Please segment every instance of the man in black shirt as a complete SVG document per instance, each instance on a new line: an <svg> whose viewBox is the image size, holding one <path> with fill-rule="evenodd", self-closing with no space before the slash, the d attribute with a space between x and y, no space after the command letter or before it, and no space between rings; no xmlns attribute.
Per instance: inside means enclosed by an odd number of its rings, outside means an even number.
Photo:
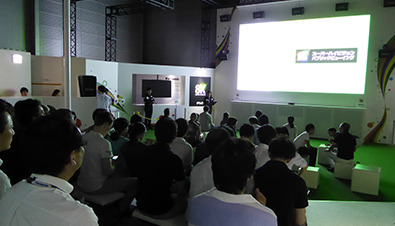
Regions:
<svg viewBox="0 0 395 226"><path fill-rule="evenodd" d="M266 206L273 210L277 216L278 226L282 226L307 225L305 208L308 206L307 194L307 190L305 182L302 178L295 174L287 167L286 163L290 162L295 155L296 151L295 146L286 137L279 137L272 140L269 145L269 153L271 160L257 170L255 176L255 185L263 194L267 200Z"/></svg>
<svg viewBox="0 0 395 226"><path fill-rule="evenodd" d="M168 219L184 211L187 205L187 194L189 182L185 177L183 164L181 159L171 151L169 144L175 139L177 127L175 121L168 117L163 117L156 123L155 134L157 143L149 147L145 150L138 167L138 185L136 198L138 209L144 214L157 219Z"/></svg>
<svg viewBox="0 0 395 226"><path fill-rule="evenodd" d="M330 159L329 158L330 165L330 169L331 171L334 166L335 162L339 161L344 162L351 161L350 164L352 164L352 160L354 159L354 153L356 150L356 140L354 136L349 133L350 128L350 124L345 122L339 126L339 131L340 133L335 137L334 141L328 150L331 151L327 154ZM331 152L336 146L337 148L337 153L335 152Z"/></svg>
<svg viewBox="0 0 395 226"><path fill-rule="evenodd" d="M146 90L146 94L144 98L144 102L145 120L145 124L147 128L147 129L151 127L151 119L153 112L153 105L155 101L155 100L152 95L152 90L149 86Z"/></svg>

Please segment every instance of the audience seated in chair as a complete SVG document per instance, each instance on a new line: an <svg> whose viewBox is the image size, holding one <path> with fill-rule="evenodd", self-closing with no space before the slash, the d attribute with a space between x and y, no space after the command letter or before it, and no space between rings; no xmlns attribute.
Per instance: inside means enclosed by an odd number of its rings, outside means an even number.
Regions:
<svg viewBox="0 0 395 226"><path fill-rule="evenodd" d="M190 225L198 226L215 225L221 225L234 226L242 225L246 226L259 225L276 226L277 222L274 212L265 206L265 197L257 189L257 199L248 194L244 194L244 190L247 182L252 176L254 172L256 159L253 153L253 145L244 140L233 138L224 141L213 154L212 159L212 168L215 187L209 191L192 198L189 204L187 214L187 219Z"/></svg>
<svg viewBox="0 0 395 226"><path fill-rule="evenodd" d="M254 147L257 146L253 143L254 131L254 127L252 125L248 124L243 124L240 128L240 138L245 140L251 143Z"/></svg>
<svg viewBox="0 0 395 226"><path fill-rule="evenodd" d="M1 99L0 100L0 152L10 149L13 136L15 133L13 129L13 122L11 114L12 114L11 106L9 106L7 102ZM10 180L6 174L2 171L0 169L0 199L4 196L6 192L11 186ZM1 166L3 162L0 158L0 166Z"/></svg>
<svg viewBox="0 0 395 226"><path fill-rule="evenodd" d="M260 144L255 148L254 153L256 157L257 160L256 165L256 169L260 168L262 166L268 161L270 160L269 153L268 154L269 145L270 141L276 136L276 130L271 125L267 124L262 126L258 129L258 138L260 142Z"/></svg>
<svg viewBox="0 0 395 226"><path fill-rule="evenodd" d="M297 128L294 124L294 118L293 116L289 116L287 119L287 123L283 125L283 126L287 128L289 137L289 140L292 141L296 138L297 134Z"/></svg>
<svg viewBox="0 0 395 226"><path fill-rule="evenodd" d="M75 200L70 196L73 186L67 182L79 168L83 160L84 152L82 137L78 129L73 124L66 120L61 120L52 116L45 116L33 122L26 131L27 135L23 142L26 142L32 155L32 174L25 180L21 181L8 190L4 197L0 201L0 225L39 225L43 226L64 225L98 225L96 216L91 208Z"/></svg>
<svg viewBox="0 0 395 226"><path fill-rule="evenodd" d="M114 169L112 159L113 155L110 142L104 138L104 137L112 127L113 123L113 117L109 112L105 111L97 114L95 118L95 124L93 130L83 136L83 139L86 144L86 149L84 162L83 162L78 179L78 184L83 192L92 195L99 195L117 192L122 192L125 194L125 198L120 201L120 211L124 212L129 210L129 206L134 197L136 189L136 181L132 178L126 178L112 177Z"/></svg>
<svg viewBox="0 0 395 226"><path fill-rule="evenodd" d="M174 140L170 145L171 151L178 156L179 156L183 163L186 175L189 175L192 168L193 158L193 151L192 147L184 138L187 132L188 128L188 123L184 118L180 118L176 120L177 126L177 136Z"/></svg>
<svg viewBox="0 0 395 226"><path fill-rule="evenodd" d="M305 127L305 131L300 134L295 138L293 142L296 148L296 149L301 156L309 156L309 165L311 166L315 166L317 154L317 148L311 146L310 141L310 136L314 134L315 130L315 128L314 124L310 123Z"/></svg>
<svg viewBox="0 0 395 226"><path fill-rule="evenodd" d="M220 126L227 130L231 137L237 137L236 125L238 120L237 119L237 118L232 116L230 117L229 118L227 122L224 126Z"/></svg>
<svg viewBox="0 0 395 226"><path fill-rule="evenodd" d="M171 218L185 211L187 204L187 194L189 182L185 177L183 164L181 159L176 155L171 152L169 144L176 138L177 126L175 122L171 118L163 117L156 122L155 133L157 143L147 148L144 152L139 165L138 178L138 186L136 198L138 209L144 214L152 218L161 219L166 219Z"/></svg>
<svg viewBox="0 0 395 226"><path fill-rule="evenodd" d="M107 139L108 139L111 144L113 155L119 156L122 146L130 140L127 137L128 132L129 122L126 118L120 117L115 120L113 126L114 130Z"/></svg>
<svg viewBox="0 0 395 226"><path fill-rule="evenodd" d="M209 108L208 106L204 106L203 108L204 112L200 114L200 121L201 131L203 132L207 132L211 130L214 125L213 123L211 114L209 114Z"/></svg>
<svg viewBox="0 0 395 226"><path fill-rule="evenodd" d="M32 159L30 148L26 147L25 138L25 134L26 128L30 125L32 121L44 115L44 111L40 101L31 99L26 99L17 102L14 107L15 113L14 123L15 129L15 134L9 150L4 151L0 153L0 157L3 161L2 169L6 175L7 174L11 182L11 186L26 178L30 176L31 172L30 166L32 162L31 161L31 157Z"/></svg>
<svg viewBox="0 0 395 226"><path fill-rule="evenodd" d="M335 138L332 144L329 149L329 152L326 153L329 159L330 165L330 166L329 170L332 171L336 161L337 162L347 163L354 159L354 153L356 150L356 140L354 136L349 133L350 128L350 124L345 122L339 125L339 132L340 132ZM335 147L337 148L337 152L332 152L332 151Z"/></svg>
<svg viewBox="0 0 395 226"><path fill-rule="evenodd" d="M137 177L138 173L138 167L142 159L142 155L147 147L142 141L146 133L146 127L141 121L130 126L128 131L129 137L129 141L122 146L120 155L116 162L115 169L115 173L118 175L125 176L127 175L133 177Z"/></svg>
<svg viewBox="0 0 395 226"><path fill-rule="evenodd" d="M294 157L296 152L293 143L286 138L281 136L272 140L269 145L269 153L271 160L255 172L255 185L263 194L267 198L266 206L272 209L277 216L278 224L280 226L297 225L307 225L306 220L305 209L308 205L307 194L307 190L305 182L301 177L297 175L287 168L286 163L290 161Z"/></svg>
<svg viewBox="0 0 395 226"><path fill-rule="evenodd" d="M219 145L230 138L229 134L226 130L221 127L213 129L208 135L205 142L202 145L206 146L207 154L206 158L197 163L192 169L190 176L190 181L191 183L189 193L189 198L193 198L194 196L199 194L205 192L214 187L214 183L212 174L211 163L211 157L212 153L216 150ZM196 155L195 158L196 161Z"/></svg>
<svg viewBox="0 0 395 226"><path fill-rule="evenodd" d="M229 112L224 112L223 114L223 118L220 123L220 126L223 126L227 124L228 120L230 115Z"/></svg>
<svg viewBox="0 0 395 226"><path fill-rule="evenodd" d="M203 135L201 132L200 124L198 124L196 120L197 116L197 114L196 113L192 113L188 122L188 128L187 133L185 137L185 139L192 147L196 147L201 143Z"/></svg>

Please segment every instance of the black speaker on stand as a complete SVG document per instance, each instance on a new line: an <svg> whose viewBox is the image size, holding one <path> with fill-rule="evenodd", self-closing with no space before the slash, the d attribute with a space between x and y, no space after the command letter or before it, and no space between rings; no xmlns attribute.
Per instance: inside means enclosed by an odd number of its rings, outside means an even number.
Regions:
<svg viewBox="0 0 395 226"><path fill-rule="evenodd" d="M83 97L92 97L96 96L96 76L90 75L79 75L78 78L79 87L80 91L80 96Z"/></svg>

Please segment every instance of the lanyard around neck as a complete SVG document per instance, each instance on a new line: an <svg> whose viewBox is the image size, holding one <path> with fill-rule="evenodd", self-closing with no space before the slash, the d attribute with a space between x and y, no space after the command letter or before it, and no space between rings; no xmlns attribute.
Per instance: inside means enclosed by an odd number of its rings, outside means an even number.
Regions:
<svg viewBox="0 0 395 226"><path fill-rule="evenodd" d="M37 181L37 177L32 177L32 176L26 179L26 181L30 184L31 184L43 187L54 188L66 193L64 190L54 185L40 181Z"/></svg>

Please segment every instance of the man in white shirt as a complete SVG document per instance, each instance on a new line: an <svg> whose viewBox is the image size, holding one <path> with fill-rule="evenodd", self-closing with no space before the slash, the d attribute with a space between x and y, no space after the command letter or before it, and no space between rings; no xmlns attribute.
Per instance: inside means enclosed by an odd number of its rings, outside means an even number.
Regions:
<svg viewBox="0 0 395 226"><path fill-rule="evenodd" d="M267 124L259 128L257 132L257 135L260 142L258 146L255 149L254 153L256 157L257 160L256 165L256 169L257 169L264 165L266 162L270 160L269 153L268 154L269 145L270 141L276 136L276 130L271 125Z"/></svg>
<svg viewBox="0 0 395 226"><path fill-rule="evenodd" d="M315 166L317 154L317 148L311 146L310 141L310 136L314 134L315 130L315 128L314 124L310 123L306 125L305 131L300 134L295 138L293 142L295 146L296 149L301 156L309 156L309 165L311 166Z"/></svg>
<svg viewBox="0 0 395 226"><path fill-rule="evenodd" d="M109 112L111 112L111 108L112 102L111 97L110 97L107 95L108 89L102 85L98 87L97 104L97 108L100 108L105 109Z"/></svg>
<svg viewBox="0 0 395 226"><path fill-rule="evenodd" d="M184 138L187 132L188 128L188 123L184 118L180 118L176 120L176 121L178 129L177 130L177 136L170 145L171 151L178 156L179 156L183 163L186 175L189 175L192 168L193 158L193 151L192 147Z"/></svg>
<svg viewBox="0 0 395 226"><path fill-rule="evenodd" d="M85 159L81 167L80 173L77 182L83 192L93 195L97 195L106 194L114 192L122 192L125 194L125 198L120 201L120 211L122 212L127 211L136 191L137 181L132 178L121 178L111 177L114 170L114 167L112 161L113 154L110 142L104 138L112 127L114 119L110 112L104 111L97 114L95 118L95 124L93 130L83 136L84 141L86 144L86 148Z"/></svg>
<svg viewBox="0 0 395 226"><path fill-rule="evenodd" d="M83 161L84 151L82 139L80 132L71 122L64 120L57 119L51 116L46 116L34 122L27 132L28 136L26 142L33 154L32 163L34 173L27 179L21 181L8 190L4 197L0 201L0 225L14 226L25 225L38 225L42 226L65 225L73 225L96 226L98 225L96 216L91 208L73 199L69 193L73 190L73 186L67 182L80 167Z"/></svg>
<svg viewBox="0 0 395 226"><path fill-rule="evenodd" d="M208 113L209 109L209 107L208 106L204 106L203 111L204 109L204 112L200 114L200 119L199 117L201 129L202 132L207 132L211 130L211 129L214 125L212 121L212 116Z"/></svg>

